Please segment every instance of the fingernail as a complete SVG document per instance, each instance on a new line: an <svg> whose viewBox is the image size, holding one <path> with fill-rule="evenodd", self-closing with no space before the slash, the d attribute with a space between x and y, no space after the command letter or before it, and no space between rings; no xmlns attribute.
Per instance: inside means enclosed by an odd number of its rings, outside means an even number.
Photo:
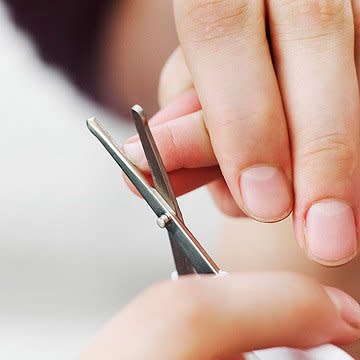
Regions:
<svg viewBox="0 0 360 360"><path fill-rule="evenodd" d="M328 295L331 300L334 304L338 310L343 320L350 325L355 328L360 329L360 306L358 302L350 296L342 291L336 288L330 287L324 287L324 288Z"/></svg>
<svg viewBox="0 0 360 360"><path fill-rule="evenodd" d="M135 165L140 168L144 166L145 160L145 155L142 147L140 141L135 141L137 142L126 143L123 145L123 149L127 158Z"/></svg>
<svg viewBox="0 0 360 360"><path fill-rule="evenodd" d="M351 207L344 202L335 200L324 200L312 205L306 216L305 234L307 251L311 257L318 261L327 265L339 265L345 263L355 256L357 249L357 237L353 211Z"/></svg>
<svg viewBox="0 0 360 360"><path fill-rule="evenodd" d="M268 221L272 221L279 220L289 214L291 206L291 195L287 180L283 172L278 168L270 166L257 166L246 169L241 175L240 180L240 185L241 193L244 205L249 214L259 220Z"/></svg>

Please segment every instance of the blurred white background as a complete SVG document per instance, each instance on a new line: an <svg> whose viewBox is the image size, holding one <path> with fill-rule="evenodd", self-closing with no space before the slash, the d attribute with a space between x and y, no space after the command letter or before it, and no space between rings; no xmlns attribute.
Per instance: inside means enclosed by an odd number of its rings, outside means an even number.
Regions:
<svg viewBox="0 0 360 360"><path fill-rule="evenodd" d="M0 2L0 119L0 296L0 359L74 359L104 322L115 314L131 297L156 280L169 277L173 266L166 234L156 227L153 215L144 203L132 196L124 186L119 169L87 129L84 122L87 117L95 115L111 128L120 142L134 131L131 125L100 109L82 97L63 79L61 74L38 61L33 45L11 23L4 8ZM211 250L219 215L203 189L181 199L180 204L188 224L200 240Z"/></svg>

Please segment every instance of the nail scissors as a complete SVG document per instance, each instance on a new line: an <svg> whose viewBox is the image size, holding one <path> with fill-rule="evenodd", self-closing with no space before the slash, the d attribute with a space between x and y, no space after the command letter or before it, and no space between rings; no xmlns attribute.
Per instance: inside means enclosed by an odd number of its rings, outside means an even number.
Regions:
<svg viewBox="0 0 360 360"><path fill-rule="evenodd" d="M89 129L102 144L108 152L120 167L153 211L157 217L156 221L159 227L167 229L177 274L182 275L197 273L200 274L213 274L220 275L222 272L214 261L186 226L183 219L181 212L162 160L148 124L147 118L143 109L138 105L134 105L131 111L139 137L143 147L149 166L154 185L154 187L150 185L142 173L128 160L123 152L110 135L94 117L87 120L87 125Z"/></svg>

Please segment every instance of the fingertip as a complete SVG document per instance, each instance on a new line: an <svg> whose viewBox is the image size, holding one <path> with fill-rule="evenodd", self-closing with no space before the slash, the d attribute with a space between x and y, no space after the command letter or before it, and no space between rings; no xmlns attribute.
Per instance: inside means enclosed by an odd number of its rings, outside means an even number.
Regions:
<svg viewBox="0 0 360 360"><path fill-rule="evenodd" d="M346 293L334 287L324 286L324 289L332 302L335 306L339 313L342 319L349 325L358 331L360 337L360 305L356 300Z"/></svg>
<svg viewBox="0 0 360 360"><path fill-rule="evenodd" d="M140 141L138 140L139 141L130 142L126 142L123 146L123 150L126 156L130 161L132 163L138 168L144 171L147 167L147 162L143 147L142 146Z"/></svg>
<svg viewBox="0 0 360 360"><path fill-rule="evenodd" d="M319 263L326 266L339 266L347 263L356 257L358 248L358 240L354 212L351 206L345 202L335 199L322 199L324 200L314 202L310 207L306 213L304 223L304 232L305 248L309 257Z"/></svg>
<svg viewBox="0 0 360 360"><path fill-rule="evenodd" d="M241 172L239 179L240 194L241 198L240 201L246 213L251 217L262 222L276 222L284 219L291 213L293 206L293 197L290 184L283 171L279 168L275 166L263 165L258 165L247 168Z"/></svg>
<svg viewBox="0 0 360 360"><path fill-rule="evenodd" d="M333 322L337 326L332 326L333 330L333 337L329 340L339 345L346 345L354 342L360 338L360 305L354 298L337 288L326 286L322 286L326 294L335 308L337 313L338 320Z"/></svg>

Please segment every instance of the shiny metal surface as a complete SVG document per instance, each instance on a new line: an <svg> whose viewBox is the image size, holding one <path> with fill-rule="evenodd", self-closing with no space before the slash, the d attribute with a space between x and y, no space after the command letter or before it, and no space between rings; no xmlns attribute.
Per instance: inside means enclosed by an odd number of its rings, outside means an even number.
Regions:
<svg viewBox="0 0 360 360"><path fill-rule="evenodd" d="M158 226L161 228L165 228L167 223L170 221L169 215L168 214L164 214L158 218L157 219L156 221Z"/></svg>
<svg viewBox="0 0 360 360"><path fill-rule="evenodd" d="M159 226L167 229L173 253L175 263L178 275L182 275L192 273L221 275L223 273L214 261L190 231L185 225L176 199L163 163L141 107L135 105L132 109L134 119L149 165L154 181L155 189L150 186L145 178L142 174L126 157L107 131L99 124L95 118L91 118L86 122L89 129L99 140L125 173L136 188L155 213L157 217L156 221ZM252 356L251 359L257 359L256 355L248 353L248 356Z"/></svg>
<svg viewBox="0 0 360 360"><path fill-rule="evenodd" d="M158 219L165 214L169 219L165 225L170 237L177 245L188 261L196 272L202 274L218 274L220 270L216 264L186 226L174 210L157 190L150 186L145 178L142 174L126 157L107 131L106 131L94 117L87 120L87 125L89 129L101 143L121 168L154 212Z"/></svg>
<svg viewBox="0 0 360 360"><path fill-rule="evenodd" d="M117 163L142 196L158 217L167 212L173 212L173 211L154 189L150 187L146 179L140 171L128 160L119 147L112 138L111 136L94 117L87 120L87 125L89 129L102 144L112 157Z"/></svg>
<svg viewBox="0 0 360 360"><path fill-rule="evenodd" d="M218 274L220 270L218 266L201 245L182 221L175 216L171 216L171 220L167 223L166 227L168 231L173 237L179 245L191 264L198 274Z"/></svg>
<svg viewBox="0 0 360 360"><path fill-rule="evenodd" d="M164 165L153 137L148 124L147 118L143 109L138 105L132 106L132 114L138 134L144 150L145 155L147 159L153 180L155 188L161 195L163 197L179 219L183 220L181 212L172 187ZM182 251L179 247L171 232L168 232L168 235L172 251L176 269L179 275L195 273L193 268Z"/></svg>
<svg viewBox="0 0 360 360"><path fill-rule="evenodd" d="M182 220L182 217L180 209L171 185L164 165L153 137L149 128L147 118L143 109L138 105L134 105L131 110L135 125L147 159L153 180L155 188L172 208L175 214Z"/></svg>
<svg viewBox="0 0 360 360"><path fill-rule="evenodd" d="M253 353L249 353L244 355L245 356L245 360L262 360Z"/></svg>

